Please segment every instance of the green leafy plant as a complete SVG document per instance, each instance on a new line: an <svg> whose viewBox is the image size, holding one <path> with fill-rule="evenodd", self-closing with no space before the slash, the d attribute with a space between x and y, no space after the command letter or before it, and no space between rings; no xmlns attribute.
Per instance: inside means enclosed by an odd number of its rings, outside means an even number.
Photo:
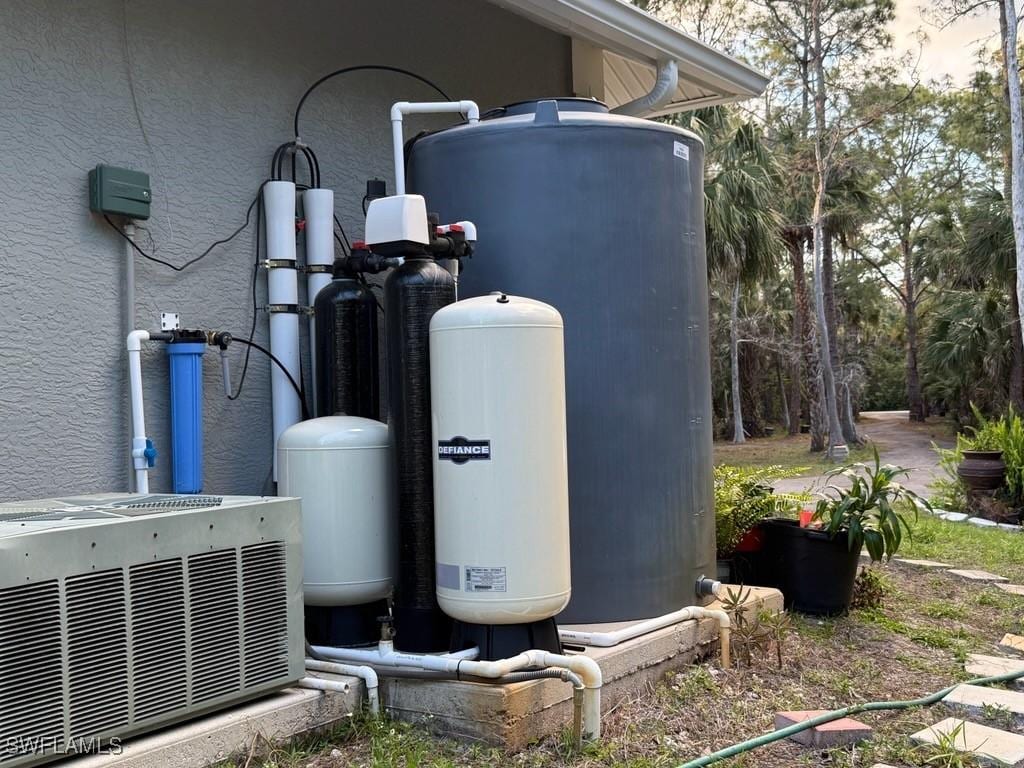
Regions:
<svg viewBox="0 0 1024 768"><path fill-rule="evenodd" d="M717 548L719 558L731 557L744 536L757 524L768 517L786 515L807 497L797 494L775 494L771 483L782 478L799 474L803 468L786 468L779 466L753 467L739 467L719 464L714 471L714 484Z"/></svg>
<svg viewBox="0 0 1024 768"><path fill-rule="evenodd" d="M934 484L936 499L944 508L961 510L966 508L966 489L956 473L957 467L963 459L965 451L1002 451L1006 472L1005 480L1007 499L1011 505L1018 508L1024 506L1024 417L1011 405L1006 414L996 418L987 418L973 403L971 407L977 426L968 426L965 431L957 436L956 445L949 449L933 446L939 458L939 464L947 476Z"/></svg>
<svg viewBox="0 0 1024 768"><path fill-rule="evenodd" d="M932 509L927 501L898 482L898 478L907 474L908 470L892 465L881 463L877 448L874 448L874 464L854 463L831 471L828 475L829 481L824 490L824 497L817 503L814 519L824 523L824 527L832 539L845 533L850 551L866 548L872 560L890 559L899 549L904 533L910 534L911 528L907 518L911 512L916 520L919 508ZM849 482L849 489L833 484L832 480L842 478Z"/></svg>
<svg viewBox="0 0 1024 768"><path fill-rule="evenodd" d="M851 607L855 609L863 608L868 609L875 609L881 607L885 597L890 590L889 582L878 569L865 567L860 570L855 581Z"/></svg>

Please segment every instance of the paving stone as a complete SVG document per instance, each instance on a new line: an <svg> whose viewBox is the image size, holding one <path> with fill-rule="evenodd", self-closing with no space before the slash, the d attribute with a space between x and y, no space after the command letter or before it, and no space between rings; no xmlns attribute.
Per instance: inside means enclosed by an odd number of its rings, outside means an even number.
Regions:
<svg viewBox="0 0 1024 768"><path fill-rule="evenodd" d="M901 564L917 568L926 569L948 569L952 567L950 564L943 563L935 561L920 559L912 559L896 558L895 561Z"/></svg>
<svg viewBox="0 0 1024 768"><path fill-rule="evenodd" d="M996 583L1009 582L1007 578L981 570L961 569L950 569L948 573L966 580L974 582Z"/></svg>
<svg viewBox="0 0 1024 768"><path fill-rule="evenodd" d="M850 718L844 718L810 728L793 735L788 738L801 744L824 749L858 743L870 739L873 731L870 726ZM775 717L775 729L779 730L794 724L799 723L826 713L828 710L812 710L808 711L789 711L777 713Z"/></svg>
<svg viewBox="0 0 1024 768"><path fill-rule="evenodd" d="M940 738L955 733L955 745L960 751L972 753L985 762L999 766L1006 766L1010 768L1024 768L1024 736L969 722L956 718L947 718L912 735L911 738L915 743L935 745L939 744Z"/></svg>
<svg viewBox="0 0 1024 768"><path fill-rule="evenodd" d="M1020 525L1005 523L998 523L998 527L1003 530L1011 532L1019 533L1023 530Z"/></svg>
<svg viewBox="0 0 1024 768"><path fill-rule="evenodd" d="M1024 660L999 656L994 656L982 654L969 654L965 667L967 673L975 677L985 677L1003 675L1018 672L1024 673ZM1009 684L1018 687L1022 687L1022 680L1017 680Z"/></svg>
<svg viewBox="0 0 1024 768"><path fill-rule="evenodd" d="M996 583L995 586L1005 592L1016 595L1024 596L1024 585L1009 584L1003 583Z"/></svg>
<svg viewBox="0 0 1024 768"><path fill-rule="evenodd" d="M1006 633L999 643L1000 649L1011 651L1015 653L1024 653L1024 636L1022 636L1010 633Z"/></svg>
<svg viewBox="0 0 1024 768"><path fill-rule="evenodd" d="M963 684L958 686L943 699L944 703L952 707L965 710L972 716L982 715L987 707L998 707L1009 713L1016 727L1024 723L1024 693L1000 688Z"/></svg>
<svg viewBox="0 0 1024 768"><path fill-rule="evenodd" d="M936 516L948 522L962 522L968 520L970 516L965 513L951 512L945 511L943 512L937 512Z"/></svg>
<svg viewBox="0 0 1024 768"><path fill-rule="evenodd" d="M990 527L994 528L999 525L994 521L978 517L971 517L966 521L970 524L980 527Z"/></svg>

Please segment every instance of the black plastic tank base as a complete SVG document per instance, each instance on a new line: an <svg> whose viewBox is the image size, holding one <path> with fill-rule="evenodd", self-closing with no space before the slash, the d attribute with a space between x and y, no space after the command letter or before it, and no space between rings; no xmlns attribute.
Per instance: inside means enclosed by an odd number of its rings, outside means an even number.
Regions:
<svg viewBox="0 0 1024 768"><path fill-rule="evenodd" d="M456 652L474 647L480 648L479 660L492 661L509 658L528 650L540 650L558 654L563 652L555 619L551 618L527 624L503 625L481 625L455 621L452 629L450 652Z"/></svg>
<svg viewBox="0 0 1024 768"><path fill-rule="evenodd" d="M305 631L307 641L313 645L337 647L364 646L376 645L381 637L381 629L380 618L388 614L387 601L383 600L362 605L335 607L305 606Z"/></svg>

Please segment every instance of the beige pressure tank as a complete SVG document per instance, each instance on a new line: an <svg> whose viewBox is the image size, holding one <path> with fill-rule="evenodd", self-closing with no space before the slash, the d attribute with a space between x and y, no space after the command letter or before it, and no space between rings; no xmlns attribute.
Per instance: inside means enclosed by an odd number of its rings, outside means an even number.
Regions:
<svg viewBox="0 0 1024 768"><path fill-rule="evenodd" d="M387 426L380 422L360 417L332 416L301 421L283 432L277 446L279 495L301 497L305 604L330 607L358 605L388 598L392 592L397 564L396 518L392 462Z"/></svg>
<svg viewBox="0 0 1024 768"><path fill-rule="evenodd" d="M437 578L437 599L443 611L454 619L475 624L516 624L536 622L558 614L570 599L570 558L563 335L562 316L551 306L525 298L497 294L460 301L436 312L430 325L430 353Z"/></svg>

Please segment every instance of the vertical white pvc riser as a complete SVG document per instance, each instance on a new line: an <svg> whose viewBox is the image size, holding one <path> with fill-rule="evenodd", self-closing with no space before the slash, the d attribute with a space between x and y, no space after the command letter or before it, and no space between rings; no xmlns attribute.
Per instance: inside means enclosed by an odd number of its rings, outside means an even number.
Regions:
<svg viewBox="0 0 1024 768"><path fill-rule="evenodd" d="M328 189L308 189L303 194L303 210L306 223L305 232L306 266L319 265L332 266L334 258L334 192ZM308 304L312 307L319 292L333 279L329 273L307 273L307 290ZM317 376L316 359L315 318L311 315L309 321L309 357L313 390L314 415L317 412L315 398Z"/></svg>
<svg viewBox="0 0 1024 768"><path fill-rule="evenodd" d="M264 197L267 237L267 259L296 261L295 211L295 186L293 182L271 181L264 188ZM299 396L285 374L271 361L271 376L274 454L273 478L277 480L276 444L281 433L290 426L302 420ZM302 381L299 354L299 319L296 313L271 313L270 318L270 349L297 382ZM289 268L267 269L268 279L268 304L298 304L297 271Z"/></svg>

